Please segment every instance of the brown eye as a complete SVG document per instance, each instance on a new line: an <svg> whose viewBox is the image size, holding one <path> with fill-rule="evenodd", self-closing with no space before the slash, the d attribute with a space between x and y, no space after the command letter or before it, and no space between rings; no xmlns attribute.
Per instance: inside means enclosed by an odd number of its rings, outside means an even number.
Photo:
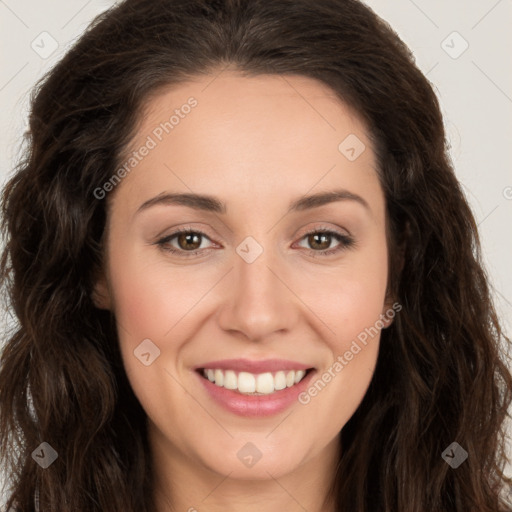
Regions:
<svg viewBox="0 0 512 512"><path fill-rule="evenodd" d="M319 232L317 233L308 235L307 239L309 244L311 248L321 250L325 250L329 248L331 244L332 236L323 232Z"/></svg>
<svg viewBox="0 0 512 512"><path fill-rule="evenodd" d="M302 237L301 241L304 240L308 246L304 248L308 249L311 255L327 256L355 246L355 240L350 236L330 230L321 229L317 229L307 233ZM330 248L333 241L337 241L338 243L334 248Z"/></svg>
<svg viewBox="0 0 512 512"><path fill-rule="evenodd" d="M192 256L207 250L211 247L201 247L204 240L209 240L209 237L205 234L199 231L195 231L188 229L179 230L157 241L156 243L162 250L180 255L185 257Z"/></svg>
<svg viewBox="0 0 512 512"><path fill-rule="evenodd" d="M179 248L185 250L195 250L199 248L201 244L201 238L202 238L200 234L193 232L188 233L180 233L176 238Z"/></svg>

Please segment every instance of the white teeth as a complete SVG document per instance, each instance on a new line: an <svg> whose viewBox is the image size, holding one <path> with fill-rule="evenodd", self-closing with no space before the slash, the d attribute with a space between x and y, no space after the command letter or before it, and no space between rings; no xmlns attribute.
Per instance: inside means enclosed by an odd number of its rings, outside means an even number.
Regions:
<svg viewBox="0 0 512 512"><path fill-rule="evenodd" d="M274 386L275 390L281 390L285 388L286 388L286 377L284 371L278 371L275 376L274 379Z"/></svg>
<svg viewBox="0 0 512 512"><path fill-rule="evenodd" d="M304 370L300 370L296 372L295 373L295 378L294 383L296 384L300 382L305 375L306 372Z"/></svg>
<svg viewBox="0 0 512 512"><path fill-rule="evenodd" d="M254 374L247 372L241 372L237 374L232 370L210 369L204 370L202 374L217 386L232 390L237 390L243 394L261 394L266 395L292 386L299 383L304 377L307 372L303 370L292 371L278 371L274 373L268 372L260 374Z"/></svg>
<svg viewBox="0 0 512 512"><path fill-rule="evenodd" d="M238 383L237 376L235 372L230 370L227 370L224 374L224 388L232 390L237 389Z"/></svg>
<svg viewBox="0 0 512 512"><path fill-rule="evenodd" d="M258 374L256 378L256 391L263 394L269 394L273 392L275 387L274 378L271 373L267 372L268 373Z"/></svg>
<svg viewBox="0 0 512 512"><path fill-rule="evenodd" d="M222 386L224 381L224 376L222 371L218 369L216 369L214 373L215 381L216 384L217 382L219 386Z"/></svg>
<svg viewBox="0 0 512 512"><path fill-rule="evenodd" d="M251 393L256 391L256 380L254 375L246 372L240 372L238 376L238 390L243 393ZM217 380L216 383L217 385Z"/></svg>

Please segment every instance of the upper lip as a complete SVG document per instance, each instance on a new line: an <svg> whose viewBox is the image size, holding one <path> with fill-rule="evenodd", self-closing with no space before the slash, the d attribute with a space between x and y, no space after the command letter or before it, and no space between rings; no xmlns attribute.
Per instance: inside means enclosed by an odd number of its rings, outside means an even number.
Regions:
<svg viewBox="0 0 512 512"><path fill-rule="evenodd" d="M225 359L205 363L196 367L195 370L206 369L213 369L232 370L240 372L247 372L255 374L270 372L275 372L281 370L307 370L312 368L312 365L303 364L292 360L274 359L259 360L237 359Z"/></svg>

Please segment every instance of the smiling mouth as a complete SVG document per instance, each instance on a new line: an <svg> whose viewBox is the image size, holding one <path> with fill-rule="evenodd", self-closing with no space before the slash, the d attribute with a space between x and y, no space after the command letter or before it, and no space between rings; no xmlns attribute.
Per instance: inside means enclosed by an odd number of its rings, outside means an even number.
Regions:
<svg viewBox="0 0 512 512"><path fill-rule="evenodd" d="M285 370L255 374L247 372L237 372L233 370L199 368L197 371L202 377L208 380L217 386L245 395L260 396L269 395L294 386L303 380L314 369L310 368L306 370Z"/></svg>

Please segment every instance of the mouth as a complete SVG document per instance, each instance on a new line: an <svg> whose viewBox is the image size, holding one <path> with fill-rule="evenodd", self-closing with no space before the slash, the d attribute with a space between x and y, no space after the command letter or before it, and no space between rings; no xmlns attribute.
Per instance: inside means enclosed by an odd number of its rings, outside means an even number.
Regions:
<svg viewBox="0 0 512 512"><path fill-rule="evenodd" d="M232 391L241 395L258 396L274 395L282 391L295 386L305 379L315 368L276 370L278 371L259 373L253 373L245 371L237 371L232 369L218 368L197 368L196 371L202 378L207 380L216 386L222 388Z"/></svg>
<svg viewBox="0 0 512 512"><path fill-rule="evenodd" d="M262 418L271 416L281 413L299 403L298 397L311 383L317 370L313 367L297 361L281 359L267 359L263 360L247 359L226 359L206 362L194 368L200 383L207 394L214 402L225 410L238 416L250 418Z"/></svg>

